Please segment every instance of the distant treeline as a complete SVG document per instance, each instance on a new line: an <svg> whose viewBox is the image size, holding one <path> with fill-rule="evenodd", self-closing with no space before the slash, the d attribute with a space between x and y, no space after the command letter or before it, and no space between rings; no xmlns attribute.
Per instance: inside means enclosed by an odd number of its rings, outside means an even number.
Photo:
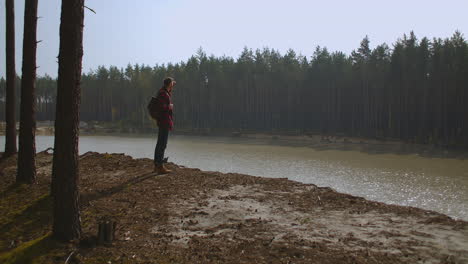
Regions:
<svg viewBox="0 0 468 264"><path fill-rule="evenodd" d="M390 47L383 43L371 50L367 36L362 41L360 47L349 55L339 52L330 52L325 48L317 47L312 57L306 57L289 50L283 55L273 49L253 50L245 48L239 58L207 56L201 49L185 62L150 67L145 65L129 65L125 69L100 67L96 70L83 75L82 88L81 120L113 122L142 129L151 127L151 121L147 113L146 106L149 99L160 87L164 76L173 76L177 81L174 96L176 129L203 131L207 130L312 133L316 133L383 138L394 138L412 142L468 147L468 43L458 31L449 39L417 39L412 31L409 36L405 35ZM54 120L56 80L46 76L37 79L38 120ZM5 80L1 79L0 114L4 116Z"/></svg>

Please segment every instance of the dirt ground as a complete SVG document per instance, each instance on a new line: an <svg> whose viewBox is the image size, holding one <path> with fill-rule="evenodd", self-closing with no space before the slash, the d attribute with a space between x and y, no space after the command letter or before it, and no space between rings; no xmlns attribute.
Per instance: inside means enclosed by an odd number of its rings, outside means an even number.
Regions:
<svg viewBox="0 0 468 264"><path fill-rule="evenodd" d="M454 220L441 214L416 208L390 205L336 192L332 189L280 179L256 177L245 175L202 171L172 164L167 166L175 171L171 174L159 175L152 174L152 161L148 159L134 159L122 154L85 153L80 159L83 240L63 245L50 240L51 220L51 200L48 196L52 161L52 155L43 152L38 155L38 183L32 186L14 185L16 157L0 162L0 262L11 263L65 263L68 257L68 263L468 263L468 222ZM96 246L97 223L104 218L117 221L116 242L107 246Z"/></svg>

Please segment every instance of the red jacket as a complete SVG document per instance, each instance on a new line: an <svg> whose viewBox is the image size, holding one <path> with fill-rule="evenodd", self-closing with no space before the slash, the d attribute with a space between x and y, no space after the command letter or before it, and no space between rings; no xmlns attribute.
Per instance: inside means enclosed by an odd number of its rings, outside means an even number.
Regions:
<svg viewBox="0 0 468 264"><path fill-rule="evenodd" d="M158 102L159 111L158 112L160 113L158 118L157 119L157 123L159 127L163 128L167 128L170 130L174 129L173 128L173 112L170 106L172 103L171 97L171 93L164 88L161 88L158 92L157 96Z"/></svg>

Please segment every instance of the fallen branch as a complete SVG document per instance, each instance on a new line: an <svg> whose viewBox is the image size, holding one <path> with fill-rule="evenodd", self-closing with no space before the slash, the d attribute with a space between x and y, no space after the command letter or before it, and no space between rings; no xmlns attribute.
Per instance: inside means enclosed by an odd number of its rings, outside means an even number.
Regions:
<svg viewBox="0 0 468 264"><path fill-rule="evenodd" d="M50 151L54 152L53 151L55 150L51 147L48 148L40 153L48 153Z"/></svg>
<svg viewBox="0 0 468 264"><path fill-rule="evenodd" d="M67 258L64 264L67 264L72 256L76 251L77 250L75 250L71 252Z"/></svg>

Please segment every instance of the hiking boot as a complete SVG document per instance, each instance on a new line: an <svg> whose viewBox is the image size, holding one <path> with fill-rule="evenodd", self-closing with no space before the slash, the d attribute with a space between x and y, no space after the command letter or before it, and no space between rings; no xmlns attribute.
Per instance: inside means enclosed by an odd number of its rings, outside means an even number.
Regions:
<svg viewBox="0 0 468 264"><path fill-rule="evenodd" d="M169 169L163 164L162 166L164 173L170 173L173 171Z"/></svg>
<svg viewBox="0 0 468 264"><path fill-rule="evenodd" d="M166 174L172 172L172 171L168 169L162 164L160 165L155 165L153 172L160 174Z"/></svg>

